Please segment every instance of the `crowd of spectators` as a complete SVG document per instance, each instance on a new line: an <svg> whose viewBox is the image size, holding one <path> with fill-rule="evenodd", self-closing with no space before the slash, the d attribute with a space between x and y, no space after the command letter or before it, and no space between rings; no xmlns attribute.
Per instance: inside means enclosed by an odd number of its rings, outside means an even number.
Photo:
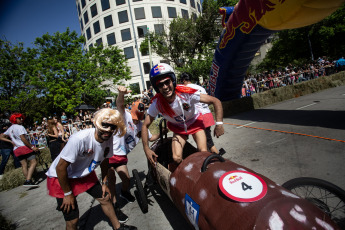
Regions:
<svg viewBox="0 0 345 230"><path fill-rule="evenodd" d="M338 68L335 68L335 62L331 62L326 59L319 58L318 60L312 63L299 67L294 66L290 64L284 68L281 68L277 70L265 71L261 73L257 74L249 74L245 79L243 83L242 90L242 97L247 97L252 95L256 93L263 92L275 88L277 88L289 85L293 85L301 82L310 80L315 79L321 77L327 76L336 72Z"/></svg>

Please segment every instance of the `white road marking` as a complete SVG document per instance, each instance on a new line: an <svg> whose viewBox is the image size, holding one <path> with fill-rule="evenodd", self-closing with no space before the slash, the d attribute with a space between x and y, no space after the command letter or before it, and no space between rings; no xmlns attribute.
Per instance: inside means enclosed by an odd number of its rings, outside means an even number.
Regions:
<svg viewBox="0 0 345 230"><path fill-rule="evenodd" d="M299 110L316 104L318 103L311 103L311 104L297 108L296 110Z"/></svg>
<svg viewBox="0 0 345 230"><path fill-rule="evenodd" d="M238 129L243 127L249 125L256 123L257 122L253 122L249 123L236 127Z"/></svg>
<svg viewBox="0 0 345 230"><path fill-rule="evenodd" d="M280 139L276 141L270 143L267 145L271 145L286 139L287 138L282 138L284 139Z"/></svg>

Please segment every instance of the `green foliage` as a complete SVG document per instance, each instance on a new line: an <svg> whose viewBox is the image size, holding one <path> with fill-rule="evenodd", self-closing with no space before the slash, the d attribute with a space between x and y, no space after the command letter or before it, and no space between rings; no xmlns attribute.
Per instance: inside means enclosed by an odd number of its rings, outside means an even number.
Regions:
<svg viewBox="0 0 345 230"><path fill-rule="evenodd" d="M0 83L0 109L2 110L23 112L34 120L38 120L44 116L50 115L54 113L60 114L64 111L70 114L75 113L74 108L82 102L96 107L102 103L105 96L108 96L107 87L111 87L124 79L130 79L130 71L125 58L120 49L114 46L105 48L101 46L93 47L87 53L83 48L83 44L86 39L82 36L78 37L76 31L70 32L68 28L64 33L57 32L53 35L45 34L34 42L35 46L24 51L23 44L13 45L9 42L0 40L0 74L1 78Z"/></svg>
<svg viewBox="0 0 345 230"><path fill-rule="evenodd" d="M308 60L312 60L312 56L316 59L320 57L326 56L333 60L337 59L345 55L345 43L343 42L345 39L345 4L341 8L323 20L315 24L301 28L289 30L285 30L278 32L272 48L268 53L263 62L258 67L262 69L273 69L281 66L285 66L291 63L297 63L301 65Z"/></svg>

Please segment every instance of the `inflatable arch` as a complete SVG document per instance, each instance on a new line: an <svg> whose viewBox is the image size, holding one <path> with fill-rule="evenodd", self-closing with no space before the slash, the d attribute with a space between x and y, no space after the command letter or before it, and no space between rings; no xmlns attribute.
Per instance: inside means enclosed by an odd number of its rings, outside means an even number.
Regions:
<svg viewBox="0 0 345 230"><path fill-rule="evenodd" d="M240 0L235 7L224 7L219 10L223 17L223 30L215 52L209 78L209 86L210 84L209 94L216 97L222 101L228 101L234 99L240 98L242 86L246 71L255 54L260 47L271 34L280 30L298 28L316 23L331 14L343 4L345 0Z"/></svg>

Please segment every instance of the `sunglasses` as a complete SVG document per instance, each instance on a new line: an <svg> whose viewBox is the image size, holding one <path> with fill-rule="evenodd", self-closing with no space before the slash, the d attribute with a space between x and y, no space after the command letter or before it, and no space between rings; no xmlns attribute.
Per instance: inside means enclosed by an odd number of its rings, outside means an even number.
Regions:
<svg viewBox="0 0 345 230"><path fill-rule="evenodd" d="M20 119L23 120L23 117L19 117L16 119Z"/></svg>
<svg viewBox="0 0 345 230"><path fill-rule="evenodd" d="M161 88L165 86L163 85L169 86L171 82L171 79L167 79L169 80L165 80L164 82L161 82L157 84L158 88Z"/></svg>
<svg viewBox="0 0 345 230"><path fill-rule="evenodd" d="M101 124L104 129L106 129L110 127L111 130L116 130L117 126L112 124L107 123L103 123L103 121Z"/></svg>

